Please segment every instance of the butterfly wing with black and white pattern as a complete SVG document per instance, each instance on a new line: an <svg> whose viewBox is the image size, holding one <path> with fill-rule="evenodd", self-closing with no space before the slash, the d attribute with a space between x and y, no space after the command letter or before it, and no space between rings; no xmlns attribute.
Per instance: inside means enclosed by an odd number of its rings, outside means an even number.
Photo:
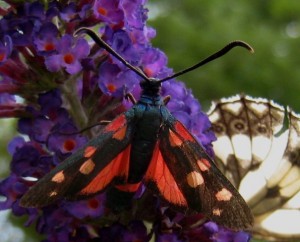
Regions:
<svg viewBox="0 0 300 242"><path fill-rule="evenodd" d="M264 238L270 240L300 239L300 125L300 117L288 108L287 111L281 106L272 101L260 98L252 98L248 96L236 96L227 99L223 99L218 102L214 103L208 114L212 124L213 128L218 139L214 144L214 149L216 157L216 161L219 168L236 187L244 198L252 210L255 218L254 231L254 236ZM284 128L285 118L285 114L287 113L288 121L288 126Z"/></svg>

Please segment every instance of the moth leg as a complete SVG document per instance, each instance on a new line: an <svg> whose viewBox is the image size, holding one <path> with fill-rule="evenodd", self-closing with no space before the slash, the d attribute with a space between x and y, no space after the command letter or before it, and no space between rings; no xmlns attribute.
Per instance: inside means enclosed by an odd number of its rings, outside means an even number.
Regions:
<svg viewBox="0 0 300 242"><path fill-rule="evenodd" d="M171 99L171 96L169 95L163 98L164 105L165 104L166 106Z"/></svg>
<svg viewBox="0 0 300 242"><path fill-rule="evenodd" d="M127 93L125 96L126 100L129 100L133 103L131 104L136 104L137 102L133 95L131 93Z"/></svg>

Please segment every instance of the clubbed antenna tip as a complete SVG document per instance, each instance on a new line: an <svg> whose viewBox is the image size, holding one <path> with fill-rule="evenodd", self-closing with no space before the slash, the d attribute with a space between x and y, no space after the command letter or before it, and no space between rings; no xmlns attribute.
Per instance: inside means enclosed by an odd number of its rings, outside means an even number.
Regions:
<svg viewBox="0 0 300 242"><path fill-rule="evenodd" d="M159 80L159 82L163 82L170 79L177 77L189 72L206 64L224 55L232 49L236 47L242 47L246 49L252 53L254 53L254 49L247 43L243 41L238 40L234 40L236 41L233 41L228 44L220 50L211 55L198 63L188 68L178 72L168 77Z"/></svg>

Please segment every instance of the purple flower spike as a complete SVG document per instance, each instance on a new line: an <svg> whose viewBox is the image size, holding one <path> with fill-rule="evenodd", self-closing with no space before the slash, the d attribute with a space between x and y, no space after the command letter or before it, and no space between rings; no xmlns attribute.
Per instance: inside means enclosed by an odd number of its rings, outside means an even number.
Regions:
<svg viewBox="0 0 300 242"><path fill-rule="evenodd" d="M0 96L0 104L7 104L5 105L14 104L15 102L15 97L12 95L5 93L1 93Z"/></svg>
<svg viewBox="0 0 300 242"><path fill-rule="evenodd" d="M80 61L84 58L88 56L89 52L89 46L85 39L80 38L75 42L73 38L69 35L64 35L61 39L58 44L57 50L58 54L56 54L46 57L45 63L49 71L54 72L58 72L63 66L69 74L75 74L81 70L82 68Z"/></svg>
<svg viewBox="0 0 300 242"><path fill-rule="evenodd" d="M121 200L131 198L125 211L110 207L108 202L118 200L113 191L113 184L98 195L97 185L99 177L90 175L91 172L99 173L99 167L108 165L102 163L101 151L91 158L88 152L94 152L93 144L87 149L80 150L89 140L97 138L99 132L103 132L103 125L94 127L99 121L112 120L133 104L124 99L124 95L129 92L138 99L141 92L141 78L109 53L85 36L73 37L74 32L81 27L88 27L100 33L101 37L127 61L144 72L147 76L160 79L172 75L172 70L167 67L167 57L161 50L152 47L150 41L156 34L154 29L146 25L147 13L146 0L71 0L69 1L5 1L8 6L0 12L0 117L18 117L18 131L20 135L12 139L8 146L9 153L12 157L10 165L10 174L0 182L0 210L11 209L15 216L27 216L26 227L35 224L37 233L42 234L46 242L65 241L81 242L94 241L134 241L145 242L154 240L159 242L204 241L246 241L249 236L243 233L233 233L212 223L201 224L204 215L190 216L173 210L141 182L138 191L133 194L126 192L126 186ZM212 155L211 142L215 138L210 129L210 123L207 117L201 110L201 106L184 84L173 80L162 83L162 96L171 95L171 100L167 106L174 116L183 123ZM95 193L86 200L66 201L67 191L62 191L62 195L53 204L40 208L20 208L20 199L31 186L73 154L77 149L79 152L70 164L65 162L63 170L50 179L49 186L58 187L56 183L74 180L74 184L68 183L68 188L82 191L77 194L79 198L90 189ZM85 176L87 180L78 184L77 176ZM54 189L47 197L55 195ZM98 139L97 144L103 141ZM101 144L97 150L101 150Z"/></svg>
<svg viewBox="0 0 300 242"><path fill-rule="evenodd" d="M163 52L158 49L154 48L148 48L142 57L141 61L143 65L143 70L149 78L150 77L156 77L158 78L167 76L171 74L171 73L170 69L166 68L167 61L167 57L166 56Z"/></svg>
<svg viewBox="0 0 300 242"><path fill-rule="evenodd" d="M58 152L62 154L73 152L77 149L84 145L87 141L87 139L77 134L72 134L77 132L78 131L71 122L70 123L66 123L62 125L58 128L53 133L48 136L47 145L48 149L52 151Z"/></svg>
<svg viewBox="0 0 300 242"><path fill-rule="evenodd" d="M4 63L10 55L12 51L12 45L13 47L12 41L10 37L10 36L5 35L7 36L4 36L3 41L0 41L0 65L3 61Z"/></svg>
<svg viewBox="0 0 300 242"><path fill-rule="evenodd" d="M140 29L144 29L142 28L146 25L144 24L147 18L147 10L146 10L141 6L147 2L144 0L138 0L134 1L130 0L123 0L121 1L120 0L120 5L121 5L125 15L126 24L129 29L133 28Z"/></svg>
<svg viewBox="0 0 300 242"><path fill-rule="evenodd" d="M120 0L96 0L93 7L93 11L95 16L100 20L107 23L108 24L112 24L116 25L122 23L124 19L124 14L122 10L119 6L119 4Z"/></svg>
<svg viewBox="0 0 300 242"><path fill-rule="evenodd" d="M71 2L71 3L64 7L60 13L61 18L65 21L70 21L74 19L77 13L76 10L76 4L75 2Z"/></svg>
<svg viewBox="0 0 300 242"><path fill-rule="evenodd" d="M138 83L138 78L136 74L130 70L122 71L117 65L108 63L109 62L106 62L101 65L100 70L100 75L98 80L98 84L103 93L107 95L111 95L115 97L121 97L126 93L130 92L134 86L134 85Z"/></svg>
<svg viewBox="0 0 300 242"><path fill-rule="evenodd" d="M216 140L216 137L214 133L210 128L210 123L208 118L206 114L202 112L200 112L196 114L191 116L192 118L190 129L195 136L197 137L201 144L205 147L207 152L213 157L214 155L211 143L215 140Z"/></svg>
<svg viewBox="0 0 300 242"><path fill-rule="evenodd" d="M7 178L2 180L0 183L0 210L8 209L11 208L16 199L16 197L23 193L19 193L19 195L15 185L12 186L12 184L17 184L19 179L16 175L12 175ZM25 185L24 188L26 188Z"/></svg>
<svg viewBox="0 0 300 242"><path fill-rule="evenodd" d="M135 48L133 48L132 41L129 36L127 32L123 31L118 31L114 33L112 37L112 48L117 51L120 55L133 65L135 65L139 63L141 57ZM119 67L124 69L124 66L121 62ZM115 61L117 65L118 63L119 65L119 61Z"/></svg>
<svg viewBox="0 0 300 242"><path fill-rule="evenodd" d="M186 240L180 239L179 239L177 234L173 233L169 234L160 234L157 239L156 242L183 242Z"/></svg>
<svg viewBox="0 0 300 242"><path fill-rule="evenodd" d="M213 242L249 242L251 238L251 235L248 233L240 231L241 232L234 232L224 228L220 227L219 227L215 224L211 222L207 223L206 222L205 228L209 229L209 227L214 227L214 228L213 232L210 228L212 235L211 233L211 238Z"/></svg>
<svg viewBox="0 0 300 242"><path fill-rule="evenodd" d="M62 206L64 206L66 211L67 211L71 214L76 218L80 219L93 218L98 218L104 215L105 205L104 207L105 201L105 194L101 194L97 196L86 200L75 202L67 202Z"/></svg>
<svg viewBox="0 0 300 242"><path fill-rule="evenodd" d="M58 42L59 43L57 38L58 36L58 30L56 26L52 23L47 23L43 25L39 31L35 36L33 41L36 46L38 52L42 55L48 55L52 53L57 50L58 46Z"/></svg>
<svg viewBox="0 0 300 242"><path fill-rule="evenodd" d="M39 150L31 144L26 144L26 142L23 146L17 149L13 157L11 170L16 174L20 176L20 177L24 177L33 175L33 173L37 171L37 167L39 167L39 160L41 156L41 154Z"/></svg>
<svg viewBox="0 0 300 242"><path fill-rule="evenodd" d="M126 227L118 223L113 224L113 225L108 228L104 228L99 231L99 237L97 241L101 242L110 241L141 241L145 242L149 241L149 239L147 235L147 231L145 225L140 221L133 221Z"/></svg>
<svg viewBox="0 0 300 242"><path fill-rule="evenodd" d="M25 143L25 141L23 137L22 137L17 136L13 138L8 145L8 150L11 156L12 155L18 150L16 149L18 149L24 145Z"/></svg>
<svg viewBox="0 0 300 242"><path fill-rule="evenodd" d="M54 114L58 113L58 109L62 106L62 103L61 94L59 90L53 90L53 91L45 93L39 95L38 102L41 108L41 112L45 115L47 115L51 120L55 119L57 115Z"/></svg>

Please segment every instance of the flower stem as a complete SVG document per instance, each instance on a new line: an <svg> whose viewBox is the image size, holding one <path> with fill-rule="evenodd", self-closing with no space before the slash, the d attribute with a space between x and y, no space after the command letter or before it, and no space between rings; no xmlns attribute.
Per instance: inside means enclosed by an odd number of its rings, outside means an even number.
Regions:
<svg viewBox="0 0 300 242"><path fill-rule="evenodd" d="M72 76L70 79L65 82L65 84L61 85L61 90L63 95L62 95L66 104L67 108L69 111L74 121L79 129L81 129L87 126L88 124L88 118L86 113L83 107L79 96L77 93L76 86L76 82L77 76Z"/></svg>

